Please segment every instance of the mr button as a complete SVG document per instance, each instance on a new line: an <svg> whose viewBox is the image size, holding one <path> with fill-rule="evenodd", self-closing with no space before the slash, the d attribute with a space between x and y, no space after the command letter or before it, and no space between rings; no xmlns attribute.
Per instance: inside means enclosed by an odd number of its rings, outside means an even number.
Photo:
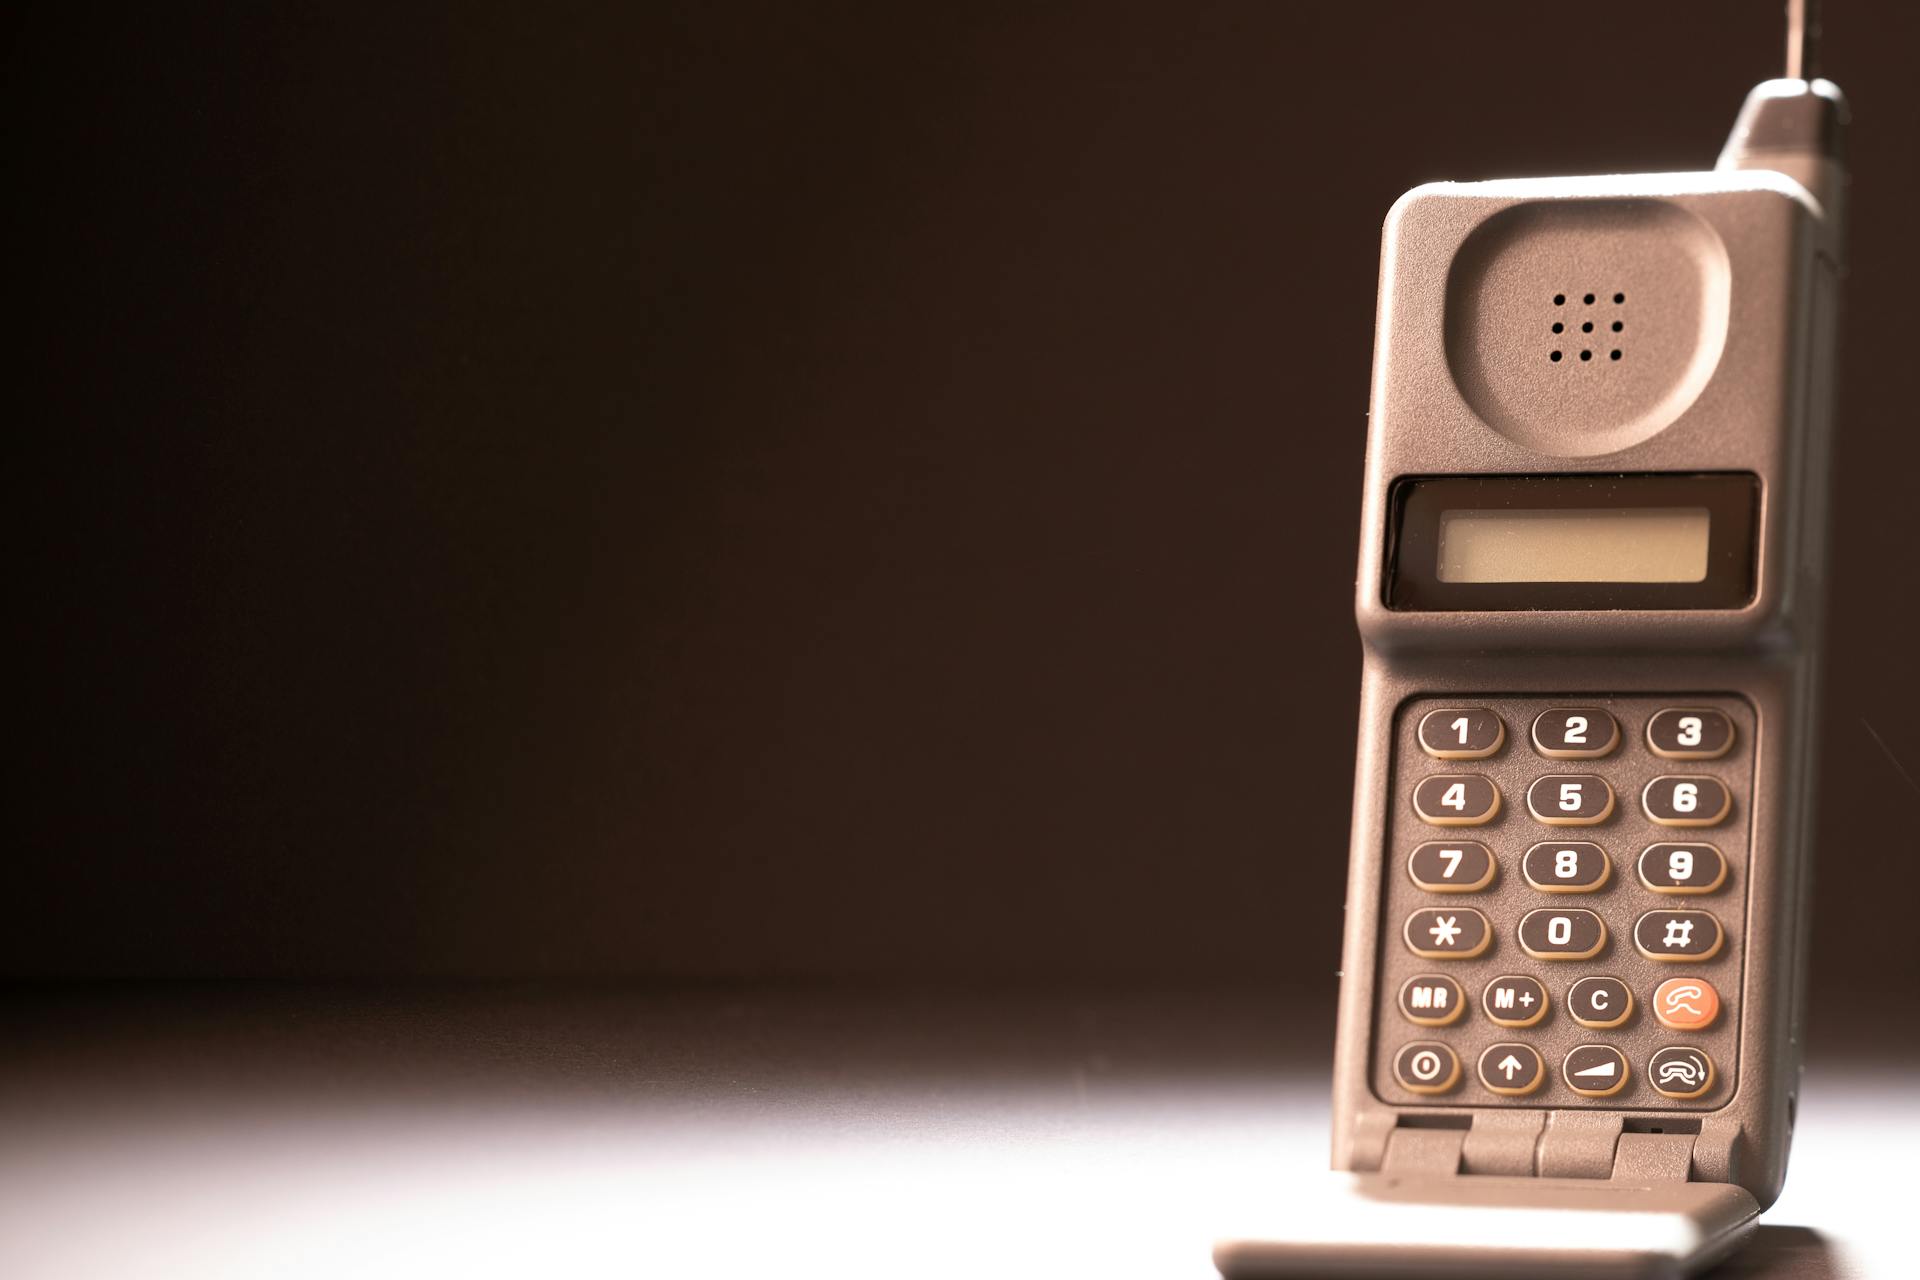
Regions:
<svg viewBox="0 0 1920 1280"><path fill-rule="evenodd" d="M1464 993L1460 984L1452 978L1435 974L1423 974L1412 977L1401 987L1398 998L1400 1011L1409 1021L1419 1025L1444 1026L1459 1020L1465 1008Z"/></svg>

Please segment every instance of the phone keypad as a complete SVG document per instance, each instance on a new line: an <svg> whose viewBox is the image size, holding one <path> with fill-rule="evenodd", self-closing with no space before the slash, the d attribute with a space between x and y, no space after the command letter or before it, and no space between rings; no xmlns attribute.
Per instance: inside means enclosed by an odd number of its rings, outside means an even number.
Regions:
<svg viewBox="0 0 1920 1280"><path fill-rule="evenodd" d="M1619 696L1414 699L1397 712L1379 966L1372 1086L1383 1100L1399 1104L1703 1110L1723 1105L1736 1086L1739 976L1743 967L1754 729L1749 704L1725 696ZM1471 827L1472 840L1448 840L1445 828ZM1673 828L1702 828L1703 841Z"/></svg>

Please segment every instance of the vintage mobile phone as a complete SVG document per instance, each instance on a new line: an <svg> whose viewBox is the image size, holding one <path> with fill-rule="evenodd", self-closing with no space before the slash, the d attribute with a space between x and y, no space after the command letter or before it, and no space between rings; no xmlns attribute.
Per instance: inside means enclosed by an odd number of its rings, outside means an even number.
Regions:
<svg viewBox="0 0 1920 1280"><path fill-rule="evenodd" d="M1278 1238L1222 1243L1214 1258L1227 1275L1680 1275L1730 1252L1781 1188L1799 1085L1801 1002L1841 227L1843 99L1830 83L1810 79L1790 35L1789 77L1754 89L1713 172L1424 185L1399 200L1385 223L1357 603L1365 660L1334 1094L1333 1167L1346 1173L1343 1212L1297 1211Z"/></svg>

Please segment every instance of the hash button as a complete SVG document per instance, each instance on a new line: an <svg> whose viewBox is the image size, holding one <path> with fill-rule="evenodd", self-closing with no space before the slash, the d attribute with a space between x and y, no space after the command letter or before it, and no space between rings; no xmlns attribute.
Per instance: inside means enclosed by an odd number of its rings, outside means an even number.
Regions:
<svg viewBox="0 0 1920 1280"><path fill-rule="evenodd" d="M1712 959L1720 950L1725 939L1720 924L1710 912L1696 910L1650 911L1640 917L1634 927L1634 943L1641 954L1653 960L1667 962L1697 962Z"/></svg>

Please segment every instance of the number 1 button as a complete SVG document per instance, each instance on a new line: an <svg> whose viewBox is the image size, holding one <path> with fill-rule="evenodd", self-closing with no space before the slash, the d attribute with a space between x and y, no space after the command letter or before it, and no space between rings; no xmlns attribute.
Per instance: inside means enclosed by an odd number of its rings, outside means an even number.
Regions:
<svg viewBox="0 0 1920 1280"><path fill-rule="evenodd" d="M1442 708L1427 713L1419 723L1418 734L1421 747L1428 755L1441 759L1481 759L1495 754L1505 742L1504 723L1492 711L1482 708Z"/></svg>
<svg viewBox="0 0 1920 1280"><path fill-rule="evenodd" d="M1422 780L1415 788L1413 802L1416 813L1427 824L1443 826L1469 826L1486 824L1496 816L1500 807L1500 794L1488 778L1478 775L1435 775Z"/></svg>

